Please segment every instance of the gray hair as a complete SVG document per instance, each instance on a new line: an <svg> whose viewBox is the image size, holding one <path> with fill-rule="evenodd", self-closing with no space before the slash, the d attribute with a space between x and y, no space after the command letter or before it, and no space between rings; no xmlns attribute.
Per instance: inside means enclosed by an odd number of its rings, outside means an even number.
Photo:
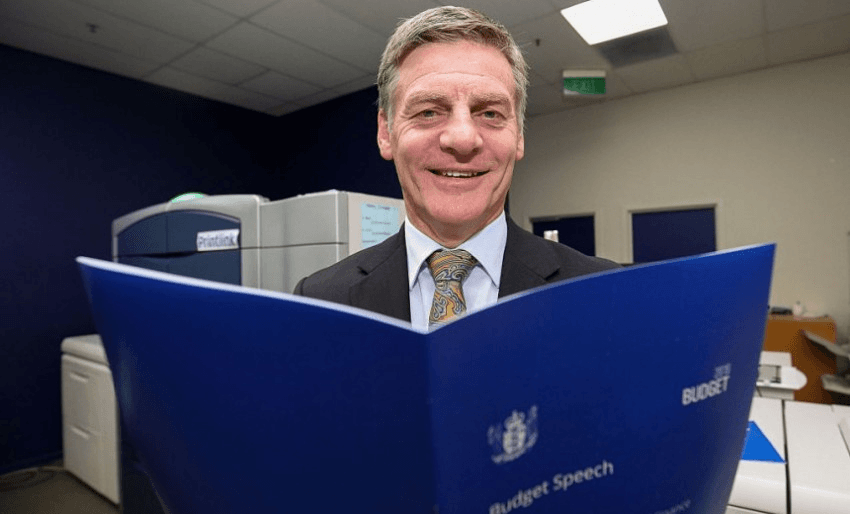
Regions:
<svg viewBox="0 0 850 514"><path fill-rule="evenodd" d="M444 6L430 9L404 21L399 25L389 40L381 58L377 79L379 95L378 106L385 111L391 125L393 106L392 101L399 78L399 67L403 59L416 48L429 43L443 43L467 40L494 47L504 55L511 66L514 79L515 91L516 115L520 134L524 128L524 121L527 102L528 67L520 49L507 29L500 23L475 10L461 7Z"/></svg>

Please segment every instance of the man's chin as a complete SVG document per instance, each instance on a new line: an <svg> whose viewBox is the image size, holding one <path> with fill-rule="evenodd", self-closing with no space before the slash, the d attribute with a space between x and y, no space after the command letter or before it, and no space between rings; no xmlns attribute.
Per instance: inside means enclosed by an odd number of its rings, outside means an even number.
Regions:
<svg viewBox="0 0 850 514"><path fill-rule="evenodd" d="M427 216L423 216L421 222L425 227L419 227L418 223L414 223L418 228L437 241L442 242L436 236L448 237L464 241L482 229L501 214L502 210L490 209L486 210L460 209L433 209Z"/></svg>

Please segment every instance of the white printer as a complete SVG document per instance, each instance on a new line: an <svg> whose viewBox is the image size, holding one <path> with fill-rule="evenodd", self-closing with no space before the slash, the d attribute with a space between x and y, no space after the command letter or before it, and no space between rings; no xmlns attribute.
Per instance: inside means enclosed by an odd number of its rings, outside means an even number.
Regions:
<svg viewBox="0 0 850 514"><path fill-rule="evenodd" d="M726 514L850 514L850 406L821 404L757 397L752 402L747 447L754 437L761 448L755 455L747 458L747 450L739 465Z"/></svg>

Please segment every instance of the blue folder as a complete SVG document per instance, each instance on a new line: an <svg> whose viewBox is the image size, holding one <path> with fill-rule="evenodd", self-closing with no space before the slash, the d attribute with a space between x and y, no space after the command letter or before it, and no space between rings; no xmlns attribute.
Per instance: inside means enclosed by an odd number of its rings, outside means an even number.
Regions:
<svg viewBox="0 0 850 514"><path fill-rule="evenodd" d="M774 245L764 245L599 273L521 293L431 332L416 331L409 324L362 310L296 296L188 278L85 258L78 258L96 325L112 368L123 427L161 499L172 514L256 512L472 514L593 512L604 513L724 513L744 441L766 321Z"/></svg>

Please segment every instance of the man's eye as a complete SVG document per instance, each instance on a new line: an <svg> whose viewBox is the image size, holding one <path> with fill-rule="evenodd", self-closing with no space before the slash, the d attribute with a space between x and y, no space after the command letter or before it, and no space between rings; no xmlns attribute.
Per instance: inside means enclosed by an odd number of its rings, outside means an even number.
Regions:
<svg viewBox="0 0 850 514"><path fill-rule="evenodd" d="M420 113L420 117L427 118L431 118L435 117L437 113L433 110L425 110Z"/></svg>
<svg viewBox="0 0 850 514"><path fill-rule="evenodd" d="M486 111L484 111L483 116L487 119L496 119L498 118L500 114L496 111L490 110Z"/></svg>

